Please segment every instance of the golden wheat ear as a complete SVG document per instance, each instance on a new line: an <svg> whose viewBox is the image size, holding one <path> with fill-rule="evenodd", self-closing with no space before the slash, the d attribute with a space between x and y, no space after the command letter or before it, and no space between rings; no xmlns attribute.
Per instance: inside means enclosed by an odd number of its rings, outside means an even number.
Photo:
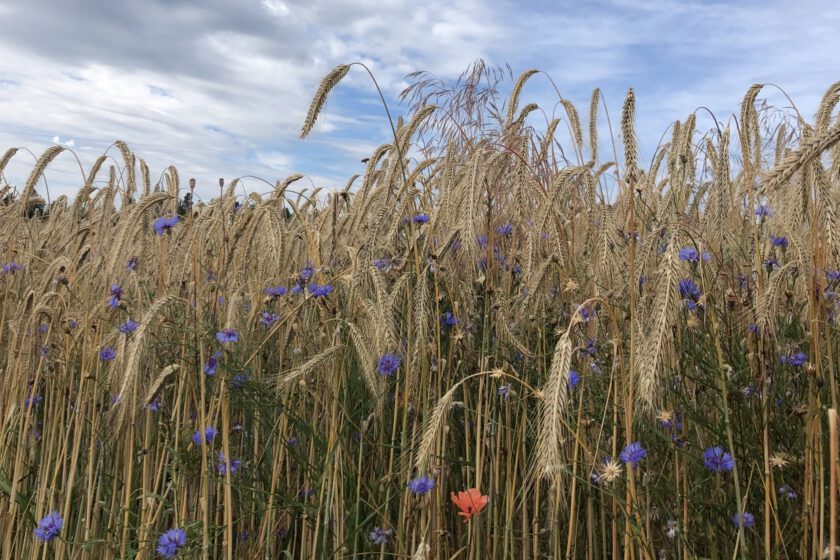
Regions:
<svg viewBox="0 0 840 560"><path fill-rule="evenodd" d="M348 73L350 66L342 64L336 67L323 78L312 100L303 126L300 135L301 139L305 138L311 131L316 121L326 102L328 96L331 91Z"/></svg>

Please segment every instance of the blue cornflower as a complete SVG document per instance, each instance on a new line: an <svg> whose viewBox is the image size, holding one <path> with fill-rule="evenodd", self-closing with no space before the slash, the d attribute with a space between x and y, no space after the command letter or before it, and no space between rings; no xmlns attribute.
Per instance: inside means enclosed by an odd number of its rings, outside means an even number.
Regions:
<svg viewBox="0 0 840 560"><path fill-rule="evenodd" d="M413 493L419 495L424 495L430 492L435 487L435 480L425 475L420 476L420 477L410 480L408 484L408 489Z"/></svg>
<svg viewBox="0 0 840 560"><path fill-rule="evenodd" d="M223 452L219 451L217 454L217 471L220 476L226 476L227 470L225 456ZM230 474L233 475L237 473L241 466L241 460L233 460L233 459L229 461L230 467Z"/></svg>
<svg viewBox="0 0 840 560"><path fill-rule="evenodd" d="M392 531L393 530L384 530L377 526L373 530L369 535L370 540L377 545L382 545L386 544Z"/></svg>
<svg viewBox="0 0 840 560"><path fill-rule="evenodd" d="M207 427L204 431L204 441L208 444L214 440L218 432L214 427ZM202 436L202 432L199 430L194 433L191 438L192 442L197 446L201 446Z"/></svg>
<svg viewBox="0 0 840 560"><path fill-rule="evenodd" d="M510 396L512 392L512 384L502 384L497 390L497 394L502 397L506 401L508 401Z"/></svg>
<svg viewBox="0 0 840 560"><path fill-rule="evenodd" d="M7 274L13 274L17 271L23 270L24 266L14 261L9 262L11 263L3 264L2 267L2 273Z"/></svg>
<svg viewBox="0 0 840 560"><path fill-rule="evenodd" d="M237 332L233 329L224 329L221 331L216 333L216 340L221 343L233 343L239 341L239 336Z"/></svg>
<svg viewBox="0 0 840 560"><path fill-rule="evenodd" d="M288 291L292 294L296 295L302 292L303 288L301 284L296 284Z"/></svg>
<svg viewBox="0 0 840 560"><path fill-rule="evenodd" d="M773 217L773 211L771 207L767 205L760 205L756 208L755 213L757 217Z"/></svg>
<svg viewBox="0 0 840 560"><path fill-rule="evenodd" d="M793 500L797 498L797 494L789 485L785 484L779 487L779 493L784 497L789 500Z"/></svg>
<svg viewBox="0 0 840 560"><path fill-rule="evenodd" d="M716 446L706 449L704 452L704 466L712 472L721 473L731 471L734 467L734 461L730 454L724 451L721 447Z"/></svg>
<svg viewBox="0 0 840 560"><path fill-rule="evenodd" d="M771 235L771 242L772 246L779 247L783 249L787 249L789 242L787 238L783 236L775 236Z"/></svg>
<svg viewBox="0 0 840 560"><path fill-rule="evenodd" d="M679 259L683 261L695 263L698 262L699 258L698 251L693 247L686 247L679 250Z"/></svg>
<svg viewBox="0 0 840 560"><path fill-rule="evenodd" d="M753 527L755 522L753 514L748 512L744 512L741 517L739 522L739 516L736 512L732 519L733 524L737 527L740 525L745 528L749 528Z"/></svg>
<svg viewBox="0 0 840 560"><path fill-rule="evenodd" d="M174 558L182 547L186 546L186 535L184 530L179 528L169 530L160 537L156 550L158 554L168 559Z"/></svg>
<svg viewBox="0 0 840 560"><path fill-rule="evenodd" d="M636 467L638 463L647 456L647 451L642 447L640 442L632 442L634 443L627 444L621 452L620 457L625 463L629 463Z"/></svg>
<svg viewBox="0 0 840 560"><path fill-rule="evenodd" d="M443 314L442 321L443 325L449 327L454 326L458 324L459 320L452 312L447 311Z"/></svg>
<svg viewBox="0 0 840 560"><path fill-rule="evenodd" d="M121 286L115 284L111 286L109 291L110 297L108 301L109 306L113 308L119 307L121 299L123 292Z"/></svg>
<svg viewBox="0 0 840 560"><path fill-rule="evenodd" d="M420 213L413 216L413 222L417 224L424 224L428 222L429 218L428 214Z"/></svg>
<svg viewBox="0 0 840 560"><path fill-rule="evenodd" d="M58 536L63 526L63 519L57 511L52 511L37 523L37 527L34 531L34 535L41 540L45 542L49 542Z"/></svg>
<svg viewBox="0 0 840 560"><path fill-rule="evenodd" d="M168 232L178 224L181 218L177 215L167 216L157 218L154 222L153 225L156 235L160 236Z"/></svg>
<svg viewBox="0 0 840 560"><path fill-rule="evenodd" d="M161 403L159 396L158 398L156 398L152 401L147 404L146 404L144 408L153 412L155 412L159 411Z"/></svg>
<svg viewBox="0 0 840 560"><path fill-rule="evenodd" d="M130 271L135 271L139 263L139 261L138 257L134 256L127 261L126 265L126 269Z"/></svg>
<svg viewBox="0 0 840 560"><path fill-rule="evenodd" d="M110 347L103 347L100 351L99 356L101 361L108 362L112 360L116 357L116 352L114 348Z"/></svg>
<svg viewBox="0 0 840 560"><path fill-rule="evenodd" d="M118 328L120 332L127 335L135 331L140 325L129 318L125 323L121 324Z"/></svg>
<svg viewBox="0 0 840 560"><path fill-rule="evenodd" d="M383 376L391 376L397 371L401 363L401 359L398 355L391 353L386 353L381 356L377 365L377 372Z"/></svg>
<svg viewBox="0 0 840 560"><path fill-rule="evenodd" d="M218 367L218 361L222 354L220 351L215 351L209 358L207 362L204 366L204 373L207 375L212 376L216 374Z"/></svg>
<svg viewBox="0 0 840 560"><path fill-rule="evenodd" d="M26 398L24 403L26 408L30 408L29 407L31 403L33 409L37 407L43 401L43 397L40 395L36 395L34 396Z"/></svg>
<svg viewBox="0 0 840 560"><path fill-rule="evenodd" d="M808 361L808 355L802 352L797 352L790 355L784 355L780 356L780 362L784 365L790 365L794 367L800 367Z"/></svg>
<svg viewBox="0 0 840 560"><path fill-rule="evenodd" d="M71 330L74 330L79 327L77 326L79 325L78 321L74 319L70 319L68 322L68 325Z"/></svg>
<svg viewBox="0 0 840 560"><path fill-rule="evenodd" d="M287 294L287 288L283 286L279 285L277 286L270 286L265 289L265 293L269 296L274 297L278 297Z"/></svg>
<svg viewBox="0 0 840 560"><path fill-rule="evenodd" d="M375 268L380 271L387 271L391 266L391 260L386 257L379 259L374 259L372 263Z"/></svg>
<svg viewBox="0 0 840 560"><path fill-rule="evenodd" d="M767 267L769 271L772 271L774 267L778 265L778 261L776 258L770 257L763 261L764 266Z"/></svg>
<svg viewBox="0 0 840 560"><path fill-rule="evenodd" d="M509 237L513 231L513 225L509 223L504 223L496 228L496 232L501 235L505 237Z"/></svg>
<svg viewBox="0 0 840 560"><path fill-rule="evenodd" d="M314 269L310 262L308 263L301 272L299 276L299 283L302 284L306 283L312 276L314 272Z"/></svg>
<svg viewBox="0 0 840 560"><path fill-rule="evenodd" d="M580 374L576 371L570 368L569 375L568 386L570 390L574 390L580 382Z"/></svg>
<svg viewBox="0 0 840 560"><path fill-rule="evenodd" d="M259 322L265 326L270 326L279 319L279 315L275 313L271 312L263 312Z"/></svg>
<svg viewBox="0 0 840 560"><path fill-rule="evenodd" d="M760 333L760 328L756 323L751 323L747 326L747 330L754 335L759 335Z"/></svg>
<svg viewBox="0 0 840 560"><path fill-rule="evenodd" d="M825 274L828 281L840 281L840 273L839 269L834 271L826 271Z"/></svg>
<svg viewBox="0 0 840 560"><path fill-rule="evenodd" d="M321 285L314 283L309 285L307 289L314 298L324 297L330 294L334 289L332 285L327 284Z"/></svg>
<svg viewBox="0 0 840 560"><path fill-rule="evenodd" d="M697 285L690 279L683 279L679 281L679 291L680 295L683 300L690 300L697 301L701 295L701 292Z"/></svg>

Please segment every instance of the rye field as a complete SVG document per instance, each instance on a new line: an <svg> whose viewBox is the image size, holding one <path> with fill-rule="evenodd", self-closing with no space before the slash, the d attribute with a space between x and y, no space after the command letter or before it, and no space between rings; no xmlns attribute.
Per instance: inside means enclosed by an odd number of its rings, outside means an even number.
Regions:
<svg viewBox="0 0 840 560"><path fill-rule="evenodd" d="M840 158L839 81L828 88L815 116L760 101L775 86L747 85L740 109L715 118L700 110L663 127L653 157L641 160L633 89L610 112L597 88L588 107L577 108L558 93L554 110L528 103L528 82L551 79L535 70L511 78L477 64L450 88L415 73L402 99L407 113L342 190L321 190L301 175L266 182L221 180L214 196L201 199L174 167L154 171L121 140L80 175L77 195L46 200L44 179L55 159L74 157L59 145L39 156L25 185L10 185L1 171L24 152L12 147L0 161L0 557L49 559L188 558L554 559L825 558L836 543L840 279ZM356 65L340 65L326 76L315 94L300 136L310 134L331 93Z"/></svg>

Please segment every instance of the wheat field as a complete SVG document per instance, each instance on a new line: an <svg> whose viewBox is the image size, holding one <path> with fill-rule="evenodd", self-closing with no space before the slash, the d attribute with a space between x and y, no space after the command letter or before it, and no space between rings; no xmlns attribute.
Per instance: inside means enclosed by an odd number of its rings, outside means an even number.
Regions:
<svg viewBox="0 0 840 560"><path fill-rule="evenodd" d="M4 558L330 558L495 559L824 558L836 542L838 361L840 152L839 82L829 86L814 119L756 102L766 86L748 87L739 112L700 130L697 112L668 126L649 163L640 160L632 89L612 125L599 89L584 114L559 94L553 119L527 99L528 81L550 79L534 69L514 78L477 63L450 89L416 74L402 99L410 111L341 191L308 188L297 174L245 195L239 180L220 181L218 195L202 202L171 166L157 180L128 143L118 141L80 178L78 194L47 201L38 192L56 157L73 157L57 145L42 154L22 188L1 182L3 251L0 284L0 555ZM327 75L316 93L300 135L310 134L330 94L355 65L341 65ZM12 147L0 160L0 174L18 150Z"/></svg>

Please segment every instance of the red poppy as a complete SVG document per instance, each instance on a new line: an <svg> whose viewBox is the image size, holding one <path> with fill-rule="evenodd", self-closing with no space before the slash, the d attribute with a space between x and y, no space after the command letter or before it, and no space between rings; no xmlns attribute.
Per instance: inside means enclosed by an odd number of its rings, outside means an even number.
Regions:
<svg viewBox="0 0 840 560"><path fill-rule="evenodd" d="M466 524L473 516L478 514L487 504L489 499L487 495L483 495L476 488L472 488L465 491L459 492L457 496L454 492L450 494L452 502L461 510L457 513L463 517Z"/></svg>

